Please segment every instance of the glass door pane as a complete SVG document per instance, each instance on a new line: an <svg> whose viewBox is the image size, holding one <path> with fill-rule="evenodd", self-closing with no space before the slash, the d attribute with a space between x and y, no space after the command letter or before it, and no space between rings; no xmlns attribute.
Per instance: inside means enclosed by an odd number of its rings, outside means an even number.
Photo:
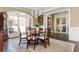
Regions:
<svg viewBox="0 0 79 59"><path fill-rule="evenodd" d="M18 18L15 16L9 16L8 21L8 26L9 34L14 33L18 33Z"/></svg>
<svg viewBox="0 0 79 59"><path fill-rule="evenodd" d="M14 15L9 15L8 13L8 18L7 23L8 27L7 25L8 29L8 36L10 37L14 37L18 36L18 17Z"/></svg>
<svg viewBox="0 0 79 59"><path fill-rule="evenodd" d="M63 26L61 32L66 32L66 26Z"/></svg>
<svg viewBox="0 0 79 59"><path fill-rule="evenodd" d="M26 24L26 18L24 17L19 17L19 26L21 33L24 33L25 32Z"/></svg>
<svg viewBox="0 0 79 59"><path fill-rule="evenodd" d="M62 25L66 25L66 18L64 17L61 18L61 23Z"/></svg>
<svg viewBox="0 0 79 59"><path fill-rule="evenodd" d="M60 18L57 18L56 21L56 31L59 32L60 32Z"/></svg>
<svg viewBox="0 0 79 59"><path fill-rule="evenodd" d="M61 32L66 32L66 17L62 17L61 20Z"/></svg>

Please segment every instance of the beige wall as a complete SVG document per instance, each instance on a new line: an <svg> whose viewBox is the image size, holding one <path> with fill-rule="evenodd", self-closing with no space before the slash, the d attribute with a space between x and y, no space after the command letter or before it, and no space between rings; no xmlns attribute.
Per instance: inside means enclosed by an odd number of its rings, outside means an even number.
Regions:
<svg viewBox="0 0 79 59"><path fill-rule="evenodd" d="M70 10L70 27L79 27L79 7L71 7Z"/></svg>
<svg viewBox="0 0 79 59"><path fill-rule="evenodd" d="M63 8L59 8L55 10L52 10L48 12L44 13L44 14L48 13L49 15L52 11L52 13L63 10L70 8L70 27L79 27L79 7L61 7Z"/></svg>

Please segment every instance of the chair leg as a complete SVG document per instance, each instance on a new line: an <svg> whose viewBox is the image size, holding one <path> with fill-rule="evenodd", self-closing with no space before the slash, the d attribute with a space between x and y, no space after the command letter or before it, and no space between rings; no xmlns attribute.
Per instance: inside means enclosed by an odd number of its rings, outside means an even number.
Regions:
<svg viewBox="0 0 79 59"><path fill-rule="evenodd" d="M20 37L19 45L20 47L21 42L21 38Z"/></svg>
<svg viewBox="0 0 79 59"><path fill-rule="evenodd" d="M44 39L44 45L46 49L46 43Z"/></svg>
<svg viewBox="0 0 79 59"><path fill-rule="evenodd" d="M36 45L36 40L34 40L34 45L33 49L35 49Z"/></svg>
<svg viewBox="0 0 79 59"><path fill-rule="evenodd" d="M50 45L49 38L48 40L48 45Z"/></svg>
<svg viewBox="0 0 79 59"><path fill-rule="evenodd" d="M38 37L36 42L37 46L39 42Z"/></svg>
<svg viewBox="0 0 79 59"><path fill-rule="evenodd" d="M28 50L29 41L27 39L27 48Z"/></svg>

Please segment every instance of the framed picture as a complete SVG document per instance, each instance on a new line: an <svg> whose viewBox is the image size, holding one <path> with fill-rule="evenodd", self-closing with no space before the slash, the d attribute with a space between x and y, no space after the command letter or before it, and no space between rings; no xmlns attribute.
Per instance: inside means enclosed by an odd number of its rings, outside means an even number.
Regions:
<svg viewBox="0 0 79 59"><path fill-rule="evenodd" d="M39 15L41 16L38 16L38 23L39 25L43 25L43 15Z"/></svg>

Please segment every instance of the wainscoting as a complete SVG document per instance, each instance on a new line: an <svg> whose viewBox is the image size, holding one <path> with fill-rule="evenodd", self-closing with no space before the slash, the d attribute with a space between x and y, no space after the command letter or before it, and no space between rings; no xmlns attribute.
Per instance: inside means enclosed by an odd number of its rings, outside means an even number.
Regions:
<svg viewBox="0 0 79 59"><path fill-rule="evenodd" d="M75 50L73 51L78 52L79 52L79 27L70 27L69 30L69 40L70 42L74 42L75 44Z"/></svg>
<svg viewBox="0 0 79 59"><path fill-rule="evenodd" d="M74 41L75 41L79 42L79 27L70 27L69 30L69 40Z"/></svg>

